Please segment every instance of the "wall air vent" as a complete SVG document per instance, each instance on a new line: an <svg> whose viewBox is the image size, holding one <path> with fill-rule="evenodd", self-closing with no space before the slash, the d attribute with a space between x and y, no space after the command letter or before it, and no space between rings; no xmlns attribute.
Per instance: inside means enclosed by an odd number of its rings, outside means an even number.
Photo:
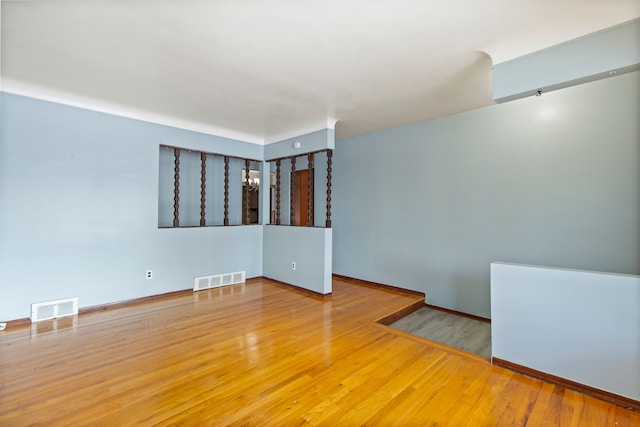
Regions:
<svg viewBox="0 0 640 427"><path fill-rule="evenodd" d="M241 283L245 282L245 270L240 272L226 273L217 275L203 276L194 278L194 291L198 291L208 289L224 286Z"/></svg>
<svg viewBox="0 0 640 427"><path fill-rule="evenodd" d="M78 314L78 297L70 298L31 304L31 321L35 322L69 316L76 315Z"/></svg>

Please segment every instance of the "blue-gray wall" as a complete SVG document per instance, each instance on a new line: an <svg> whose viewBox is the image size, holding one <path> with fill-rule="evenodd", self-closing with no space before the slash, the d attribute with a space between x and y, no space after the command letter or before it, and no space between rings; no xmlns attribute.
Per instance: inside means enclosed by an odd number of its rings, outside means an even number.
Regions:
<svg viewBox="0 0 640 427"><path fill-rule="evenodd" d="M337 141L334 157L334 203L333 269L334 273L426 292L431 304L483 316L490 317L489 262L499 261L631 274L640 274L640 73L636 72L586 84L426 122Z"/></svg>
<svg viewBox="0 0 640 427"><path fill-rule="evenodd" d="M272 225L264 227L264 276L310 290L320 294L332 294L332 279L331 275L332 255L332 229L328 228L306 227L294 227ZM292 262L296 262L296 269L292 269Z"/></svg>
<svg viewBox="0 0 640 427"><path fill-rule="evenodd" d="M2 94L0 147L0 321L29 317L30 303L77 296L82 307L124 300L192 287L194 276L245 270L248 277L262 276L263 248L261 226L218 227L175 229L158 229L159 145L164 144L261 160L263 153L262 146L79 109L8 94ZM154 279L145 280L146 269L153 269Z"/></svg>
<svg viewBox="0 0 640 427"><path fill-rule="evenodd" d="M2 93L0 144L0 313L0 321L29 317L31 303L78 296L81 308L190 288L196 276L242 271L249 277L265 275L322 293L331 293L331 230L293 227L274 227L267 232L264 225L222 227L158 228L171 225L173 210L173 155L164 145L259 160L250 167L264 168L265 151L282 155L300 154L334 147L333 129L296 137L303 145L294 150L289 139L266 147L248 143L95 112L10 94ZM197 154L185 150L181 156L181 225L198 225L200 212L200 160ZM231 169L230 210L231 224L240 224L240 195L242 161L232 159ZM207 163L207 178L221 182L221 159L211 155ZM206 219L212 224L222 224L222 210L209 205ZM300 248L291 254L283 250L281 245L296 235ZM222 188L208 185L207 201L222 200ZM317 197L324 198L325 172L317 171ZM268 181L262 179L262 207L269 204ZM326 155L317 155L317 166L324 169ZM324 224L323 209L318 208L317 223ZM294 273L289 265L293 259L300 264ZM268 223L268 209L263 209L262 223ZM147 280L144 273L153 269L153 279Z"/></svg>
<svg viewBox="0 0 640 427"><path fill-rule="evenodd" d="M509 103L336 142L333 188L333 243L325 237L308 259L324 259L324 267L311 274L322 274L323 289L333 246L333 273L425 291L433 304L489 317L489 262L500 261L635 274L640 273L640 154L639 107L640 73L635 72ZM123 300L192 287L193 276L243 270L251 277L270 273L280 280L288 280L291 254L278 253L278 245L288 238L289 230L264 230L265 226L158 229L159 145L163 144L256 159L269 158L266 147L103 114L2 93L0 161L0 321L28 317L30 303L78 295L82 307ZM332 131L320 142L313 133L313 149L332 148ZM270 148L282 155L294 154L289 139ZM154 269L154 279L144 280L145 270ZM262 255L273 250L274 257Z"/></svg>
<svg viewBox="0 0 640 427"><path fill-rule="evenodd" d="M640 401L640 276L627 275L502 263L491 263L491 341L492 357L632 399Z"/></svg>
<svg viewBox="0 0 640 427"><path fill-rule="evenodd" d="M326 211L326 175L327 157L326 153L316 153L314 161L314 180L315 227L264 226L264 276L308 289L320 294L328 294L332 292L331 274L332 270L332 228L325 229ZM307 153L335 148L334 130L326 129L274 143L265 146L264 154L266 161L287 156L301 156L296 159L296 170L308 169ZM281 224L288 224L290 219L289 200L291 162L287 159L282 161L281 170ZM292 262L296 262L296 271L291 268ZM297 149L293 145L295 141L301 143ZM272 171L275 166L271 164Z"/></svg>

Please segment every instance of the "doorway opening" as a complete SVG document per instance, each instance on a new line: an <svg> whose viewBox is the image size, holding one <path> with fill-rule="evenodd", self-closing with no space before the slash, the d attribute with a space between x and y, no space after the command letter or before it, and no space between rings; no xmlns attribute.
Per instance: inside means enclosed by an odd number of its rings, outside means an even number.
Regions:
<svg viewBox="0 0 640 427"><path fill-rule="evenodd" d="M294 187L294 203L293 216L291 219L291 225L302 226L314 226L314 168L292 172L291 177L291 181Z"/></svg>

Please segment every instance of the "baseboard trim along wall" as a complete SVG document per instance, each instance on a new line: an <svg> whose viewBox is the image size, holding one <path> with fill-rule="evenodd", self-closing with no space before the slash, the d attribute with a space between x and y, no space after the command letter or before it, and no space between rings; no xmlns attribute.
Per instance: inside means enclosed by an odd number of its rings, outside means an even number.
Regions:
<svg viewBox="0 0 640 427"><path fill-rule="evenodd" d="M634 411L640 412L640 401L599 389L540 371L524 366L498 358L492 357L491 362L493 365L508 369L524 375L580 392Z"/></svg>
<svg viewBox="0 0 640 427"><path fill-rule="evenodd" d="M333 278L352 282L362 285L375 287L379 288L383 288L409 294L416 295L420 296L424 298L425 296L424 292L412 290L391 285L384 284L351 277L335 274L333 274Z"/></svg>
<svg viewBox="0 0 640 427"><path fill-rule="evenodd" d="M191 288L121 301L82 308L79 309L79 314L81 314L136 305L155 300L193 292L192 288ZM420 296L424 298L425 294L421 292L398 287L335 274L333 274L333 278L352 282L357 284L374 287L387 289L399 292ZM264 276L246 280L247 284L254 280L265 279L281 285L309 295L323 299L331 298L332 294L324 294ZM425 306L424 302L420 302L412 305L399 312L378 320L378 322L387 325ZM7 328L12 328L31 324L30 318L22 318L7 321ZM457 313L466 316L474 316L463 313ZM428 306L433 308L440 309L434 306ZM447 309L441 309L447 311L454 312Z"/></svg>
<svg viewBox="0 0 640 427"><path fill-rule="evenodd" d="M426 307L456 315L465 317L487 323L491 323L491 319L459 311L433 305L422 302L417 308L413 305L404 309L410 311L402 311L403 315L397 316L396 313L378 320L378 322L387 325L396 321L403 317L408 315L421 308ZM334 278L372 287L384 288L417 296L426 297L424 292L412 290L365 280L336 274L332 274ZM393 316L397 317L385 324L387 317L391 318Z"/></svg>
<svg viewBox="0 0 640 427"><path fill-rule="evenodd" d="M193 289L191 288L159 294L115 302L86 307L79 310L79 314L82 314L100 311L134 306L148 302L182 295L189 293L193 293Z"/></svg>
<svg viewBox="0 0 640 427"><path fill-rule="evenodd" d="M137 298L109 303L92 306L81 308L78 311L78 316L87 313L133 306L160 299L168 298L188 293L193 293L193 288L158 294ZM18 319L7 321L7 328L12 328L31 324L31 319L27 318Z"/></svg>
<svg viewBox="0 0 640 427"><path fill-rule="evenodd" d="M173 297L194 292L193 287L181 290L168 292L167 293L157 294L126 300L86 307L78 309L78 315L99 311L108 310L133 306L156 300ZM21 318L7 321L7 329L28 325L32 323L30 318ZM255 277L257 278L246 279L245 283L249 284L258 280L263 279L262 277Z"/></svg>
<svg viewBox="0 0 640 427"><path fill-rule="evenodd" d="M426 306L423 301L418 301L398 311L385 316L381 318L376 321L377 323L385 325L389 325L404 317L405 317L414 312Z"/></svg>
<svg viewBox="0 0 640 427"><path fill-rule="evenodd" d="M28 318L21 318L7 321L6 324L6 329L12 329L18 327L29 325L31 324L31 319L27 317Z"/></svg>
<svg viewBox="0 0 640 427"><path fill-rule="evenodd" d="M463 312L442 307L436 306L430 304L426 304L426 306L435 310L441 311L452 314L480 321L487 323L491 323L491 319L471 314Z"/></svg>
<svg viewBox="0 0 640 427"><path fill-rule="evenodd" d="M323 294L319 292L311 290L298 286L268 277L262 276L261 279L268 280L278 285L283 286L301 293L314 297L321 299L329 299L332 297L332 293Z"/></svg>

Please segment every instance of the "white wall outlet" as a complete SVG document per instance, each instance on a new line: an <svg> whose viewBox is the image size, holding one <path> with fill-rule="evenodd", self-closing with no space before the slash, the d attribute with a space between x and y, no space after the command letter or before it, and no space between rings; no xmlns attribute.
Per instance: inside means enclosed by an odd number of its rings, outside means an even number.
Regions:
<svg viewBox="0 0 640 427"><path fill-rule="evenodd" d="M148 280L153 278L153 271L151 270L147 270L146 273L146 279Z"/></svg>
<svg viewBox="0 0 640 427"><path fill-rule="evenodd" d="M294 260L291 264L291 268L292 270L296 270L296 263Z"/></svg>

